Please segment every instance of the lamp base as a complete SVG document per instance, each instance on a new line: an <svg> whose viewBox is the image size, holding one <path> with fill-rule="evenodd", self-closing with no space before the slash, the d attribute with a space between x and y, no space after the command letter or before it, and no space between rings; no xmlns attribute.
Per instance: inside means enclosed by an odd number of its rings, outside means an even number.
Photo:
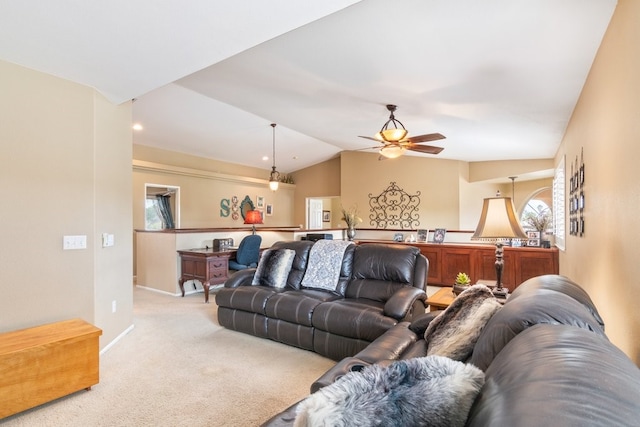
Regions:
<svg viewBox="0 0 640 427"><path fill-rule="evenodd" d="M493 289L492 290L493 295L497 298L506 298L508 294L508 289L503 287L497 288L497 287Z"/></svg>

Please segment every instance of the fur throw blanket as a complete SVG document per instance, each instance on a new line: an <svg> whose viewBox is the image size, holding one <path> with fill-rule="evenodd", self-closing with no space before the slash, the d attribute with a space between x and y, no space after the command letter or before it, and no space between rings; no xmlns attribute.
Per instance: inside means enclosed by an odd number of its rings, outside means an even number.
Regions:
<svg viewBox="0 0 640 427"><path fill-rule="evenodd" d="M424 336L427 346L427 355L441 355L460 361L465 361L470 357L476 342L484 326L497 310L501 309L501 304L497 301L488 287L483 285L473 285L461 293L444 311L431 321L426 330Z"/></svg>
<svg viewBox="0 0 640 427"><path fill-rule="evenodd" d="M473 365L469 365L439 356L428 356L419 358L397 361L385 367L378 365L371 365L359 372L350 372L332 384L321 389L300 403L297 408L297 415L294 423L294 427L367 427L374 426L389 427L412 426L451 427L464 426L470 409L477 395L484 383L484 373Z"/></svg>

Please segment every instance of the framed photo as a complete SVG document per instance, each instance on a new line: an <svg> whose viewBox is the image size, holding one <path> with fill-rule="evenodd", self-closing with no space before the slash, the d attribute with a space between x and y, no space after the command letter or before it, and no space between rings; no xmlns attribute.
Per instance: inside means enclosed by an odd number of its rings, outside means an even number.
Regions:
<svg viewBox="0 0 640 427"><path fill-rule="evenodd" d="M529 239L527 242L527 246L534 247L539 247L540 245L540 239Z"/></svg>
<svg viewBox="0 0 640 427"><path fill-rule="evenodd" d="M394 240L396 242L402 242L404 241L404 237L403 233L395 233L393 241Z"/></svg>
<svg viewBox="0 0 640 427"><path fill-rule="evenodd" d="M267 204L266 207L266 214L267 216L271 216L273 213L273 205L271 204Z"/></svg>
<svg viewBox="0 0 640 427"><path fill-rule="evenodd" d="M256 199L256 208L264 208L265 202L264 197L262 196L257 196Z"/></svg>
<svg viewBox="0 0 640 427"><path fill-rule="evenodd" d="M440 228L436 228L434 232L434 238L433 236L434 242L435 243L443 243L445 239L446 231L446 229Z"/></svg>
<svg viewBox="0 0 640 427"><path fill-rule="evenodd" d="M528 239L540 239L540 232L538 231L527 231L527 235Z"/></svg>
<svg viewBox="0 0 640 427"><path fill-rule="evenodd" d="M325 222L330 222L331 218L331 211L327 210L323 210L322 213L322 221Z"/></svg>
<svg viewBox="0 0 640 427"><path fill-rule="evenodd" d="M417 237L416 241L419 242L427 242L428 238L428 229L418 229L417 232Z"/></svg>

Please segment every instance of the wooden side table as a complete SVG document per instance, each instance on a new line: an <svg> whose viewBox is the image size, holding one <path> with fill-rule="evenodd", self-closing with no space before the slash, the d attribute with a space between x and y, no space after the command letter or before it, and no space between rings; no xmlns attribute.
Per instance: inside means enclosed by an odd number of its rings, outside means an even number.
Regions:
<svg viewBox="0 0 640 427"><path fill-rule="evenodd" d="M205 303L209 303L209 290L211 285L216 285L224 283L228 277L228 262L230 257L235 255L237 251L233 250L193 249L176 251L179 253L181 261L181 273L179 281L182 297L185 295L184 286L184 281L195 280L200 282L204 289L205 299Z"/></svg>
<svg viewBox="0 0 640 427"><path fill-rule="evenodd" d="M452 303L456 296L453 292L453 287L442 287L426 300L426 302L429 306L429 311L444 310Z"/></svg>
<svg viewBox="0 0 640 427"><path fill-rule="evenodd" d="M429 311L444 310L454 301L457 296L453 292L453 287L443 287L437 291L430 297L426 301L430 308ZM504 304L508 298L509 294L508 293L507 298L496 298L500 304Z"/></svg>

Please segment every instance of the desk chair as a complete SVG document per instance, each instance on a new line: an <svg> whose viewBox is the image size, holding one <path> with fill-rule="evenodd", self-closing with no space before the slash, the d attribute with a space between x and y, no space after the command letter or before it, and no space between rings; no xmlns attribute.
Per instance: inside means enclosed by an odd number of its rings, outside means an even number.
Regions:
<svg viewBox="0 0 640 427"><path fill-rule="evenodd" d="M250 235L243 238L239 245L235 259L229 259L229 270L240 270L257 267L260 255L260 247L262 239L260 235Z"/></svg>

